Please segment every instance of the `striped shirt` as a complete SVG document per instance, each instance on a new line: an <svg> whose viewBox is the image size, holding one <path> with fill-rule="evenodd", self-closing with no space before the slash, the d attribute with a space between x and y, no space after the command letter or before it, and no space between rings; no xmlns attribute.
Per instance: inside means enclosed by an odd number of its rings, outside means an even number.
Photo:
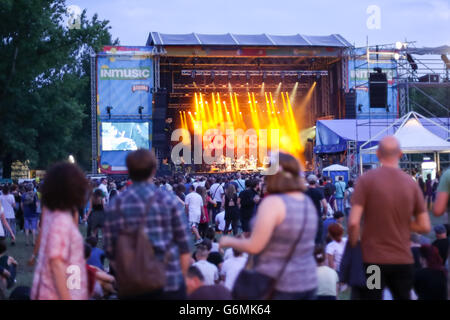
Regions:
<svg viewBox="0 0 450 320"><path fill-rule="evenodd" d="M315 235L317 230L318 218L315 207L310 198L305 195L303 201L284 194L279 194L286 207L286 215L282 223L275 227L268 244L262 252L255 257L255 270L276 279L292 246L296 240L302 228L304 216L306 212L307 218L305 228L301 239L297 245L293 255L280 279L278 279L276 286L276 291L293 293L310 291L317 288L317 274L316 270L317 266L313 256Z"/></svg>
<svg viewBox="0 0 450 320"><path fill-rule="evenodd" d="M190 253L190 235L185 215L181 208L177 199L172 193L159 189L153 184L146 182L142 183L134 183L125 191L113 199L106 210L106 219L104 229L104 247L106 255L110 260L114 261L116 241L121 231L125 226L138 229L144 215L145 226L145 230L155 249L155 254L159 259L163 260L167 251L169 253L166 268L167 282L164 291L175 291L179 289L184 280L182 274L180 262L180 254ZM116 204L117 198L120 198L119 213ZM148 212L145 212L148 206L149 201L153 202Z"/></svg>

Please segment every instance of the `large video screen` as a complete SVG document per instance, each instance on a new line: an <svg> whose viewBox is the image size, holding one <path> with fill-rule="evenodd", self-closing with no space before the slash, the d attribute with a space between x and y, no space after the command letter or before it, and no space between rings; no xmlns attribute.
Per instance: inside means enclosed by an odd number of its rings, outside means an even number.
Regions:
<svg viewBox="0 0 450 320"><path fill-rule="evenodd" d="M124 122L102 122L102 151L123 151L136 150L141 148L145 149L149 149L149 123L147 122L142 123Z"/></svg>

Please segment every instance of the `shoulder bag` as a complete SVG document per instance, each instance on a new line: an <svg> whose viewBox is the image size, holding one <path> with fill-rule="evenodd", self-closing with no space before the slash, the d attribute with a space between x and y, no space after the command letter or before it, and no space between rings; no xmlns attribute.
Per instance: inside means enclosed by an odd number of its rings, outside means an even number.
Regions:
<svg viewBox="0 0 450 320"><path fill-rule="evenodd" d="M249 269L251 257L249 257L246 268L240 272L237 278L232 291L233 300L271 300L275 291L277 283L283 274L287 266L293 255L298 243L301 241L306 226L307 218L307 202L303 201L305 206L303 224L299 234L290 249L276 278L271 277L258 272L250 268Z"/></svg>

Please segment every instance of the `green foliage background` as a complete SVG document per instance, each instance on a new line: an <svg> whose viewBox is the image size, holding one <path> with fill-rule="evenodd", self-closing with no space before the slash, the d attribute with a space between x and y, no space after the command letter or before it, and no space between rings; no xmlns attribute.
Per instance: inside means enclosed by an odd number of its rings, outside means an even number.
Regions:
<svg viewBox="0 0 450 320"><path fill-rule="evenodd" d="M13 160L30 161L30 168L46 169L53 162L67 158L69 154L73 154L78 162L85 170L89 170L91 158L90 93L90 71L89 50L100 51L103 45L115 45L119 43L117 39L113 41L110 33L109 21L99 20L96 14L88 21L85 10L81 17L80 29L69 29L67 22L68 16L65 0L1 0L0 5L0 98L0 159L3 163L3 177L9 177Z"/></svg>

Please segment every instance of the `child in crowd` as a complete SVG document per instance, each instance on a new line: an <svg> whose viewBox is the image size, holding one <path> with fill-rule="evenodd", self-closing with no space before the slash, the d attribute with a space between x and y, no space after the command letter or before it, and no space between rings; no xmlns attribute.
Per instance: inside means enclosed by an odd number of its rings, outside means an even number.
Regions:
<svg viewBox="0 0 450 320"><path fill-rule="evenodd" d="M314 251L314 256L316 261L318 265L317 272L318 283L317 294L317 300L337 300L338 286L339 278L337 272L333 269L326 265L325 260L325 254L324 250L322 246L317 246Z"/></svg>
<svg viewBox="0 0 450 320"><path fill-rule="evenodd" d="M86 241L91 247L91 253L89 258L87 261L88 264L96 267L104 271L104 266L105 254L103 250L97 247L98 240L95 236L91 236L86 239Z"/></svg>
<svg viewBox="0 0 450 320"><path fill-rule="evenodd" d="M86 262L86 266L88 278L88 289L89 297L93 299L101 299L109 296L116 293L116 292L113 286L115 279L113 276ZM85 258L88 262L91 255L92 250L91 246L86 242L84 246L84 252Z"/></svg>
<svg viewBox="0 0 450 320"><path fill-rule="evenodd" d="M344 251L347 240L347 238L343 237L344 231L343 227L337 223L333 223L328 228L328 232L330 237L332 241L326 246L326 252L328 264L329 266L338 272L340 268L340 264Z"/></svg>

